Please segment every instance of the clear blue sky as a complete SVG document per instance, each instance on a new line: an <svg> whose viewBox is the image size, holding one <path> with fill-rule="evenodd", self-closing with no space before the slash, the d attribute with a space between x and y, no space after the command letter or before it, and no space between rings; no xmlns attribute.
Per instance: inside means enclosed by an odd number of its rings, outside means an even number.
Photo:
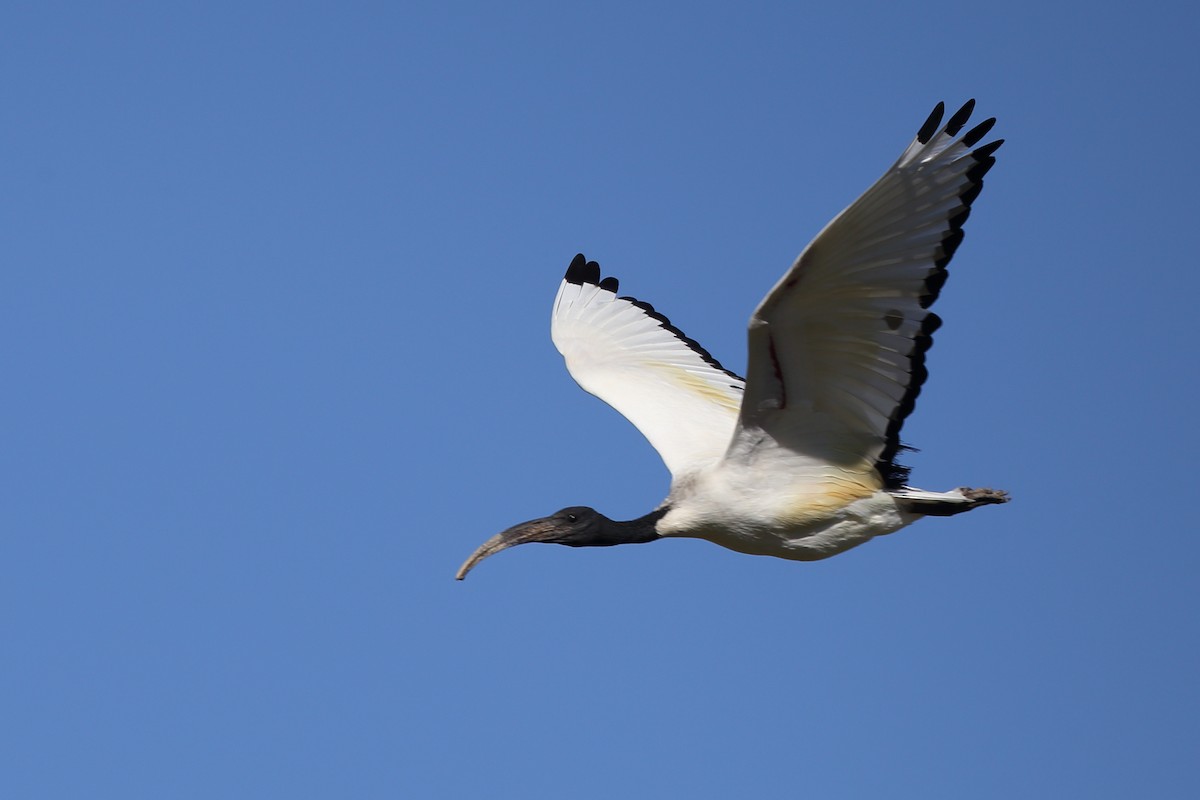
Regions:
<svg viewBox="0 0 1200 800"><path fill-rule="evenodd" d="M11 798L734 798L1194 798L1200 749L1200 526L1196 517L1197 265L1197 12L1180 4L996 3L978 5L829 2L825 4L21 3L0 11L2 173L0 619L0 795ZM620 416L572 384L548 338L549 305L569 258L583 250L735 370L742 370L747 315L812 235L894 161L938 99L954 107L971 96L1005 139L937 309L945 321L930 357L931 377L907 428L914 483L932 489L985 484L1010 489L1015 502L950 520L930 520L821 564L746 557L696 540L591 550L531 545L492 558L461 584L451 579L462 558L502 527L576 503L629 519L663 498L668 475L654 452Z"/></svg>

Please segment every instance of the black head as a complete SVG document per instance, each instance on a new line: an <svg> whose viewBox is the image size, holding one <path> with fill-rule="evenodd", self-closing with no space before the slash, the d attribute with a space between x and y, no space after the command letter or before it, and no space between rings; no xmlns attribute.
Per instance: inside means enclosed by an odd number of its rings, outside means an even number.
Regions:
<svg viewBox="0 0 1200 800"><path fill-rule="evenodd" d="M613 521L590 507L578 506L565 508L548 517L535 521L546 524L544 538L533 540L576 547L587 546L600 546L620 543L615 541L603 541L605 532L613 525Z"/></svg>
<svg viewBox="0 0 1200 800"><path fill-rule="evenodd" d="M654 523L662 514L658 512L630 522L616 522L588 507L567 507L550 516L521 523L494 536L477 549L458 571L456 578L461 581L477 563L495 553L516 545L534 542L560 544L575 547L601 546L652 541L658 536L654 531Z"/></svg>

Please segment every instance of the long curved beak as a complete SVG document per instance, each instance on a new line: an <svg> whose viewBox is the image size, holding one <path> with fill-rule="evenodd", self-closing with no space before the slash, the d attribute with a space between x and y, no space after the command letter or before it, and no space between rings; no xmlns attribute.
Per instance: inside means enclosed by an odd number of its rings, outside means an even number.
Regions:
<svg viewBox="0 0 1200 800"><path fill-rule="evenodd" d="M456 574L456 580L463 580L470 571L482 560L502 550L521 544L535 542L549 542L554 540L554 527L548 518L542 518L518 524L490 538L482 545L465 561Z"/></svg>

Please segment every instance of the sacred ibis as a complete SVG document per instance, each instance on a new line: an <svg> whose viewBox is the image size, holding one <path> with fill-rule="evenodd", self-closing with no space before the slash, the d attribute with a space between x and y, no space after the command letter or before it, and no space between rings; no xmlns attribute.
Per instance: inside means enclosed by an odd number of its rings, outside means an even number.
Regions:
<svg viewBox="0 0 1200 800"><path fill-rule="evenodd" d="M666 500L647 516L616 522L588 507L573 507L509 528L484 543L458 570L459 581L482 559L514 545L539 541L579 547L648 542L671 537L699 537L739 552L800 560L820 560L897 530L926 515L947 516L1009 499L1002 490L961 488L939 493L908 486L908 469L898 463L901 429L927 376L925 357L941 319L929 310L947 278L946 266L964 237L962 228L1003 139L976 147L996 123L992 117L959 136L975 105L972 99L942 125L944 104L938 104L893 167L817 235L755 310L749 321L747 375L745 379L726 369L648 303L618 295L618 279L602 276L598 264L578 254L569 265L553 305L550 334L574 380L632 421L662 457L673 478Z"/></svg>

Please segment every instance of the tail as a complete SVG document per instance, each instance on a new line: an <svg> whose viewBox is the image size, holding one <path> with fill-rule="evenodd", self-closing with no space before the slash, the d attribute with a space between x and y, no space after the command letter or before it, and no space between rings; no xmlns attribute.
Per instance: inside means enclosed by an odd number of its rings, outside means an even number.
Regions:
<svg viewBox="0 0 1200 800"><path fill-rule="evenodd" d="M930 516L949 516L968 511L983 505L1005 503L1011 500L1007 492L988 488L960 488L944 493L926 491L909 487L904 487L891 492L901 510L906 513Z"/></svg>

